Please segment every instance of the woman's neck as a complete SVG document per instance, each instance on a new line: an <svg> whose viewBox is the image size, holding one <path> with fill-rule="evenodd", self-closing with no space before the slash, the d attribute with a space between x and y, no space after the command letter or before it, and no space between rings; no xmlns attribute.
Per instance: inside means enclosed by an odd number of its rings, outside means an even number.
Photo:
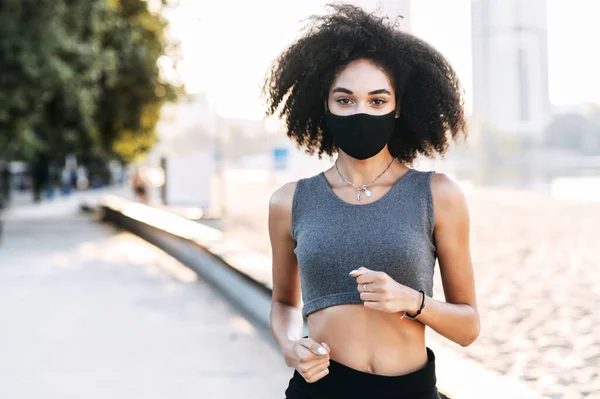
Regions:
<svg viewBox="0 0 600 399"><path fill-rule="evenodd" d="M381 153L371 158L364 160L358 160L340 152L337 161L337 166L342 176L347 180L357 185L367 184L371 182L375 179L389 166L393 159L392 155L387 151L382 151ZM393 165L387 170L390 171L394 165ZM385 178L382 175L380 179Z"/></svg>

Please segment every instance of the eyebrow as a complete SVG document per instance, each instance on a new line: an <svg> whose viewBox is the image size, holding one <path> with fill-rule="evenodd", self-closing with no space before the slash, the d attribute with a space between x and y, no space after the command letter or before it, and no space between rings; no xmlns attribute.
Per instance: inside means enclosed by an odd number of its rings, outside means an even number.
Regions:
<svg viewBox="0 0 600 399"><path fill-rule="evenodd" d="M391 95L391 92L389 90L385 89L377 89L379 90L372 91L368 93L369 95L382 94L386 94Z"/></svg>
<svg viewBox="0 0 600 399"><path fill-rule="evenodd" d="M354 94L351 90L341 87L337 87L331 92L333 93L337 93L337 92L349 94L351 95ZM379 90L375 90L368 93L369 95L382 94L386 94L391 95L390 91L386 89L377 89Z"/></svg>

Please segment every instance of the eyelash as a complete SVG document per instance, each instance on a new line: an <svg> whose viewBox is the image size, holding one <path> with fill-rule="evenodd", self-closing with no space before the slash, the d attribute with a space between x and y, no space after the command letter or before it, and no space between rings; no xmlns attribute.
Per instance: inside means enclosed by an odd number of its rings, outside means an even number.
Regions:
<svg viewBox="0 0 600 399"><path fill-rule="evenodd" d="M351 101L350 99L346 98L341 98L335 101L342 105L348 105L348 103L341 102L346 100ZM387 103L388 102L382 99L375 99L372 101L379 101L379 104L374 104L377 106L381 106Z"/></svg>

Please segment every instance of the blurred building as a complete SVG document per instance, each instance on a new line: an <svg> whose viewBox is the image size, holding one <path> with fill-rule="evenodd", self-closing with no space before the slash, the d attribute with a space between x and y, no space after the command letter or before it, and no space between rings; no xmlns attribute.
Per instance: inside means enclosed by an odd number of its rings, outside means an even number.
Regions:
<svg viewBox="0 0 600 399"><path fill-rule="evenodd" d="M547 23L546 8L546 0L472 0L473 110L473 118L476 123L481 123L501 133L524 134L535 140L539 138L551 114L548 89Z"/></svg>

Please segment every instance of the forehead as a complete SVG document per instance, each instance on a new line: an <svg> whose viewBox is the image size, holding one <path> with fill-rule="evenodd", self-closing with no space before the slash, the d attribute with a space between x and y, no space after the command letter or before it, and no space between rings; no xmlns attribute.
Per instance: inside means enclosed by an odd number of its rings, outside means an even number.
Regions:
<svg viewBox="0 0 600 399"><path fill-rule="evenodd" d="M331 89L338 87L343 87L349 89L355 93L366 92L379 89L387 89L391 91L393 88L389 76L385 73L383 69L370 61L361 59L349 63L337 76L334 80Z"/></svg>

